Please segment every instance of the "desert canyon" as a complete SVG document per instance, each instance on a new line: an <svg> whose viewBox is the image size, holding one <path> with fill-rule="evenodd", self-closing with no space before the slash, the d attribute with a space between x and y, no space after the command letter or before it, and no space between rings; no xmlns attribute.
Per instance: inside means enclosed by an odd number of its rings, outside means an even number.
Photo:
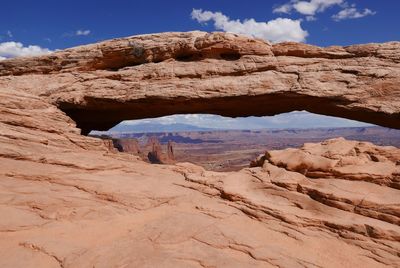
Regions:
<svg viewBox="0 0 400 268"><path fill-rule="evenodd" d="M162 130L163 124L148 125L144 124L124 127L120 130L112 130L104 132L96 132L90 135L104 140L111 150L132 154L138 156L143 160L150 163L163 163L170 164L178 162L189 162L203 167L207 170L216 171L238 171L249 166L249 163L268 150L278 150L301 147L305 143L318 143L326 140L340 137L344 139L370 142L376 145L400 147L400 130L375 126L357 127L342 127L293 129L216 130L212 129L202 130L193 130L190 125L181 127L189 127L189 131L169 131L173 125L168 125L164 132L151 132L155 127ZM150 132L135 132L139 129L145 130ZM159 157L152 158L153 154Z"/></svg>
<svg viewBox="0 0 400 268"><path fill-rule="evenodd" d="M369 142L336 138L317 143L307 143L300 147L268 151L252 162L250 167L232 172L214 172L193 164L179 163L161 165L145 163L137 156L119 152L101 139L87 136L92 130L107 130L123 120L145 118L184 113L207 113L228 116L262 116L300 110L357 120L400 130L400 42L323 48L299 43L272 43L228 33L195 32L149 34L116 39L55 52L44 56L0 60L0 267L380 267L400 267L400 149L393 146L379 146Z"/></svg>

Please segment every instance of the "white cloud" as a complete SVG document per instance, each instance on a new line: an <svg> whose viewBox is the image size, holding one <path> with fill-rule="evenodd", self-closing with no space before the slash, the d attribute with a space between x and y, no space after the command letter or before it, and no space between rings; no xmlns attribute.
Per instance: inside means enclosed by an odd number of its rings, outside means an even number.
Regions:
<svg viewBox="0 0 400 268"><path fill-rule="evenodd" d="M22 56L34 56L46 54L51 53L52 51L46 48L42 48L42 47L34 45L25 46L21 43L17 42L2 42L4 43L0 43L0 60L4 60L4 59Z"/></svg>
<svg viewBox="0 0 400 268"><path fill-rule="evenodd" d="M273 9L273 13L284 13L288 14L290 13L292 9L292 5L288 3L289 4L285 4L277 7Z"/></svg>
<svg viewBox="0 0 400 268"><path fill-rule="evenodd" d="M337 5L343 4L345 2L342 0L315 0L305 1L293 0L288 3L281 6L276 7L273 11L275 13L285 13L289 14L292 10L294 10L303 15L312 16L313 16L317 13L323 12L324 11L328 8Z"/></svg>
<svg viewBox="0 0 400 268"><path fill-rule="evenodd" d="M87 35L91 34L91 30L87 29L86 30L82 29L79 29L79 30L68 32L63 34L62 37L69 37L69 38L77 36L89 36Z"/></svg>
<svg viewBox="0 0 400 268"><path fill-rule="evenodd" d="M89 30L77 30L75 33L75 35L80 36L86 36L90 34L92 32Z"/></svg>
<svg viewBox="0 0 400 268"><path fill-rule="evenodd" d="M244 117L232 118L209 114L187 114L166 116L157 118L128 121L124 121L120 124L127 125L135 125L145 123L155 123L164 125L177 124L187 124L205 128L226 129L252 129L275 128L304 128L327 127L342 127L363 126L367 126L370 124L345 119L315 114L304 111L293 111L295 112L285 113L273 116L257 117Z"/></svg>
<svg viewBox="0 0 400 268"><path fill-rule="evenodd" d="M197 20L200 24L209 21L214 21L214 26L216 29L234 33L247 35L264 39L273 42L291 41L304 42L309 33L302 29L300 20L294 20L286 18L279 18L266 22L258 22L253 19L247 19L242 22L239 20L231 20L230 18L219 12L204 11L200 9L193 9L191 15L192 19Z"/></svg>
<svg viewBox="0 0 400 268"><path fill-rule="evenodd" d="M306 16L306 21L313 21L317 20L315 16Z"/></svg>
<svg viewBox="0 0 400 268"><path fill-rule="evenodd" d="M338 13L332 16L333 19L337 21L348 19L352 19L361 18L370 15L374 15L377 13L367 8L364 9L364 11L359 11L353 6L351 7L349 7L342 10Z"/></svg>
<svg viewBox="0 0 400 268"><path fill-rule="evenodd" d="M342 10L338 13L332 16L333 19L337 21L346 19L350 19L361 18L369 15L373 15L377 13L367 8L365 8L362 12L357 9L355 4L350 4L343 0L309 0L305 1L297 0L291 0L291 1L283 5L277 7L273 9L273 13L284 13L289 14L294 11L306 16L306 21L312 21L316 19L315 14L323 12L327 9L334 6L339 6Z"/></svg>
<svg viewBox="0 0 400 268"><path fill-rule="evenodd" d="M343 0L311 0L310 2L304 1L300 1L294 4L294 9L300 13L304 15L310 15L312 16L316 14L324 11L328 8L335 5L339 5L339 4L343 3Z"/></svg>
<svg viewBox="0 0 400 268"><path fill-rule="evenodd" d="M6 32L6 35L10 38L14 37L13 36L12 32L9 30Z"/></svg>

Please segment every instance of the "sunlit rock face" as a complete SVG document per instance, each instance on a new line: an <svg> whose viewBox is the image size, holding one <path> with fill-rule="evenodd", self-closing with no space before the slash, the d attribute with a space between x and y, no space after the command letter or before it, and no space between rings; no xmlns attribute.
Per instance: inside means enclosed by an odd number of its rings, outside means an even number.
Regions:
<svg viewBox="0 0 400 268"><path fill-rule="evenodd" d="M373 44L344 47L320 48L302 44L288 43L275 45L230 34L193 32L156 34L118 39L58 52L42 57L0 61L0 211L0 267L117 267L121 266L144 267L270 267L361 267L397 266L400 261L399 149L337 139L318 144L306 144L303 148L267 152L253 167L236 172L211 172L191 164L151 165L130 154L118 152L102 140L80 135L94 129L107 129L123 119L145 118L176 113L210 113L233 116L273 114L293 110L304 110L349 118L399 128L400 43Z"/></svg>
<svg viewBox="0 0 400 268"><path fill-rule="evenodd" d="M0 61L0 85L4 88L18 88L35 94L61 109L76 122L85 134L93 130L107 130L123 120L154 117L182 113L209 113L229 116L270 115L297 110L306 110L316 113L348 118L394 128L400 128L399 94L400 74L400 42L323 48L299 43L281 43L273 45L261 40L225 33L188 32L184 33L166 33L128 37L70 49L35 58L26 58Z"/></svg>

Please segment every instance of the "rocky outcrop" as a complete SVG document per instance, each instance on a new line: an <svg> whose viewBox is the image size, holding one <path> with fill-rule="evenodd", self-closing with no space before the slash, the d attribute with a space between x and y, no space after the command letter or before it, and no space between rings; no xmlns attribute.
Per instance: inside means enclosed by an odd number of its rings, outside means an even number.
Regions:
<svg viewBox="0 0 400 268"><path fill-rule="evenodd" d="M339 138L316 144L309 143L305 144L300 150L292 148L278 151L269 151L262 157L257 160L252 162L252 166L262 166L267 162L290 171L294 171L305 175L310 178L338 178L347 180L364 181L368 181L380 185L384 185L398 189L400 189L400 150L395 147L378 147L368 142L347 141L343 138Z"/></svg>
<svg viewBox="0 0 400 268"><path fill-rule="evenodd" d="M173 142L169 141L168 140L167 147L167 158L171 160L172 161L176 160L175 159L173 146Z"/></svg>
<svg viewBox="0 0 400 268"><path fill-rule="evenodd" d="M399 262L400 244L398 170L400 149L342 140L336 140L314 145L309 144L298 150L276 151L267 153L262 166L245 169L238 172L211 172L191 164L151 165L140 160L136 156L110 151L101 139L81 135L80 126L85 131L106 128L122 119L183 112L211 112L228 115L265 114L301 108L352 118L398 127L399 106L398 43L378 44L325 49L296 44L280 44L272 46L264 42L226 34L209 34L197 32L149 35L116 40L69 50L38 58L7 60L0 63L0 233L0 267L7 267L225 267L397 267Z"/></svg>
<svg viewBox="0 0 400 268"><path fill-rule="evenodd" d="M172 143L169 141L167 145L167 149L166 153L164 153L161 145L157 137L153 136L149 138L145 147L145 151L148 151L147 156L148 161L153 164L170 164L174 163L174 157L173 152Z"/></svg>
<svg viewBox="0 0 400 268"><path fill-rule="evenodd" d="M167 142L166 151L165 153L160 142L156 136L151 136L153 137L149 137L145 145L141 147L138 140L134 138L118 138L100 137L104 142L107 148L111 152L122 152L131 154L137 156L139 156L142 160L147 161L153 164L173 164L175 161L173 150L174 152L173 146L171 141ZM97 137L96 135L92 137Z"/></svg>
<svg viewBox="0 0 400 268"><path fill-rule="evenodd" d="M26 58L0 61L0 87L7 89L16 88L33 93L59 108L75 121L85 134L93 130L106 130L123 120L154 117L182 113L210 113L228 116L270 115L297 110L307 110L311 112L348 118L394 128L400 128L399 94L400 74L400 42L322 48L298 43L283 43L272 45L264 41L226 33L189 32L185 33L168 33L128 37L70 49L35 58Z"/></svg>
<svg viewBox="0 0 400 268"><path fill-rule="evenodd" d="M140 152L140 147L137 139L131 138L121 138L115 139L115 137L112 141L113 145L118 151L123 152L130 153L134 155L139 155L141 151Z"/></svg>
<svg viewBox="0 0 400 268"><path fill-rule="evenodd" d="M264 156L252 162L252 166L259 166L269 173L272 183L280 187L308 195L315 200L336 208L357 213L392 223L400 226L400 204L395 195L399 191L388 190L387 196L376 197L376 193L389 187L400 190L400 151L397 147L385 146L376 146L368 142L349 141L342 138L338 138L319 143L308 143L298 150L293 148L282 150L266 152ZM387 204L380 203L385 199L387 200ZM376 204L374 200L380 200ZM375 185L386 186L379 187Z"/></svg>
<svg viewBox="0 0 400 268"><path fill-rule="evenodd" d="M107 150L109 150L111 152L116 152L120 151L121 148L118 148L118 146L116 146L114 140L108 137L106 138L103 137L102 140L103 138L104 143L106 146Z"/></svg>

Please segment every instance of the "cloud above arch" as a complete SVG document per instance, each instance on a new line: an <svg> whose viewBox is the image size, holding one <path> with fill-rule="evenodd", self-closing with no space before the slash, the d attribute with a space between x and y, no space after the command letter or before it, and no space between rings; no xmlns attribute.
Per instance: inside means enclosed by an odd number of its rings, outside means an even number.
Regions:
<svg viewBox="0 0 400 268"><path fill-rule="evenodd" d="M294 20L287 18L279 18L265 22L258 22L252 18L243 20L232 20L227 16L220 12L203 11L202 9L193 9L190 17L200 23L204 23L212 21L215 29L259 38L273 42L293 41L298 42L304 42L309 33L301 27L301 20Z"/></svg>

